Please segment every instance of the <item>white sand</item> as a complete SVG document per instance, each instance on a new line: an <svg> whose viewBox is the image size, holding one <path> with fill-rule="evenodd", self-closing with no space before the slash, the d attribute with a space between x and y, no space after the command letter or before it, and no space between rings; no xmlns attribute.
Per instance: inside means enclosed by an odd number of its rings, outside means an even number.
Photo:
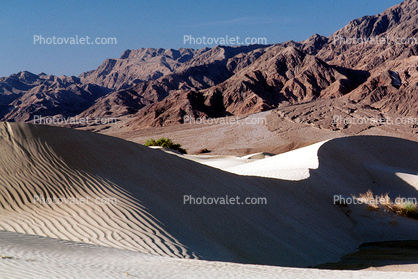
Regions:
<svg viewBox="0 0 418 279"><path fill-rule="evenodd" d="M401 172L396 172L395 174L407 183L417 189L418 189L418 174L415 174L417 175Z"/></svg>
<svg viewBox="0 0 418 279"><path fill-rule="evenodd" d="M126 272L117 265L130 267L131 272L146 273L148 277L165 277L165 266L175 278L177 271L181 276L191 274L187 269L201 270L201 277L227 266L226 276L252 277L252 268L262 272L283 272L285 278L294 276L293 271L305 277L312 273L314 278L326 271L257 266L246 266L233 264L177 260L191 258L209 260L300 267L310 266L331 261L338 261L341 256L353 252L362 243L370 241L417 239L418 222L386 212L370 211L364 206L350 206L350 214L333 204L333 196L365 193L369 188L376 194L389 192L394 195L413 196L418 191L396 173L416 175L418 151L416 142L384 137L362 137L337 139L308 147L304 150L263 159L238 166L244 176L209 167L160 150L156 150L118 139L91 133L59 128L21 124L0 123L0 229L6 231L50 238L100 245L99 254L105 254L103 247L110 247L129 254L125 263L111 259L93 266L89 272L98 278L108 264L110 272ZM2 253L12 251L4 260L15 264L18 275L39 264L28 260L15 260L28 252L28 259L41 252L53 262L39 263L45 270L50 265L60 271L74 269L84 256L85 262L94 261L95 255L90 248L79 254L79 259L60 247L45 252L27 247L20 247L12 234L11 239L4 242ZM264 197L268 204L250 205L211 205L183 204L184 196L196 197L240 197L242 202L246 197ZM154 261L154 269L138 262L146 261L142 254L155 255L159 257L145 257ZM37 197L55 197L59 201L54 204L41 201ZM283 173L290 173L293 180L283 180ZM8 264L3 264L2 269L7 276Z"/></svg>
<svg viewBox="0 0 418 279"><path fill-rule="evenodd" d="M183 157L196 162L212 167L224 170L227 170L236 166L237 166L253 162L259 160L272 157L274 154L260 152L240 157L236 156L218 155L185 155L181 157Z"/></svg>
<svg viewBox="0 0 418 279"><path fill-rule="evenodd" d="M184 155L183 157L198 163L206 165L215 168L221 169L225 169L237 166L248 163L254 161L254 160L249 159L236 156L216 155Z"/></svg>
<svg viewBox="0 0 418 279"><path fill-rule="evenodd" d="M248 175L282 179L295 181L305 179L309 177L311 169L316 169L319 167L318 154L318 149L327 141L323 141L306 147L295 150L271 157L254 162L243 165L227 168L224 170L241 175Z"/></svg>
<svg viewBox="0 0 418 279"><path fill-rule="evenodd" d="M211 262L200 260L173 259L168 257L156 256L118 249L100 246L26 235L8 232L0 232L0 247L3 258L0 258L0 273L3 278L30 278L34 279L55 278L160 278L281 278L285 279L302 278L361 278L377 278L381 279L392 278L416 278L416 274L409 272L348 271L336 271L312 269L292 268L257 265L247 265L223 262Z"/></svg>

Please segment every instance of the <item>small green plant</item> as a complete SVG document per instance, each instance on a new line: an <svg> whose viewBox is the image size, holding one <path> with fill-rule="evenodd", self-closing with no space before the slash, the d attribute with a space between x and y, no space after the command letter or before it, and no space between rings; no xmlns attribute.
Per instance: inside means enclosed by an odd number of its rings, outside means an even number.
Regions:
<svg viewBox="0 0 418 279"><path fill-rule="evenodd" d="M410 202L406 202L400 206L399 210L402 216L403 215L409 217L416 217L417 215L417 207L414 203Z"/></svg>
<svg viewBox="0 0 418 279"><path fill-rule="evenodd" d="M183 154L187 154L186 150L181 147L181 144L175 143L173 143L173 141L171 139L162 137L163 138L161 138L157 140L152 139L146 140L145 144L143 145L148 146L160 146L166 148L172 149L178 151Z"/></svg>

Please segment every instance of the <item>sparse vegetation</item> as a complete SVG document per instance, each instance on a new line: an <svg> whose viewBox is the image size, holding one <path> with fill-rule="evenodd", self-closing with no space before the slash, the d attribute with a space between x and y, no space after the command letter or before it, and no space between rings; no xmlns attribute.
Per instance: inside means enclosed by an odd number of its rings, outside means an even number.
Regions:
<svg viewBox="0 0 418 279"><path fill-rule="evenodd" d="M395 202L392 201L388 194L378 196L378 195L374 196L372 191L368 190L365 194L360 194L359 197L352 196L363 203L368 205L370 209L374 210L378 210L382 208L390 211L402 216L418 219L418 208L417 203L415 197L411 200L404 198L399 197L395 199Z"/></svg>
<svg viewBox="0 0 418 279"><path fill-rule="evenodd" d="M368 205L371 209L376 210L380 208L379 204L380 205L385 206L389 206L393 203L392 202L387 192L385 195L375 196L374 196L372 191L369 189L366 193L362 194L361 193L357 199L363 203Z"/></svg>
<svg viewBox="0 0 418 279"><path fill-rule="evenodd" d="M418 212L417 205L411 202L407 202L396 206L395 208L397 209L399 215L406 216L406 217L417 218L418 220Z"/></svg>
<svg viewBox="0 0 418 279"><path fill-rule="evenodd" d="M187 151L181 147L181 144L175 143L173 143L173 141L171 139L162 137L163 138L161 138L157 140L152 139L146 140L145 144L143 145L148 146L160 146L166 148L172 149L178 151L183 154L187 154Z"/></svg>

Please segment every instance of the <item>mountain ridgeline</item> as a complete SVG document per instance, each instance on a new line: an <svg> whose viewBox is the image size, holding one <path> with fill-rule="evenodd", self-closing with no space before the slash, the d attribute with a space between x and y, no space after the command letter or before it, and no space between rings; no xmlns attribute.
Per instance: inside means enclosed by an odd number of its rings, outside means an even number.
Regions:
<svg viewBox="0 0 418 279"><path fill-rule="evenodd" d="M197 117L218 117L259 112L285 106L315 101L321 99L332 99L341 98L351 103L402 116L418 117L418 43L413 40L418 32L418 0L408 0L374 16L366 16L352 21L329 37L320 36L316 34L304 41L298 42L291 41L272 45L220 46L198 49L160 49L144 48L136 50L127 50L117 59L107 59L95 70L83 73L77 77L58 76L22 72L0 79L0 118L4 121L29 122L36 116L85 117L117 117L132 115L129 125L134 129L152 126L161 126L182 123L185 115ZM385 38L384 43L375 43L378 38Z"/></svg>

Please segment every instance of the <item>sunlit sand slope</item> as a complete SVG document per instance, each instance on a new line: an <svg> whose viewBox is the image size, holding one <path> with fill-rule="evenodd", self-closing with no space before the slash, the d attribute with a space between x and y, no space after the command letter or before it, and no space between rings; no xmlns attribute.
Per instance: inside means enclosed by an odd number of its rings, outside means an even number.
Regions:
<svg viewBox="0 0 418 279"><path fill-rule="evenodd" d="M0 200L1 204L0 227L4 230L96 244L155 254L179 257L188 257L186 249L161 227L160 223L125 189L94 172L96 168L106 165L109 172L112 168L112 161L106 161L103 157L111 147L111 142L89 139L87 134L64 130L5 123L1 123L0 134L1 138L0 145L1 154L0 161ZM89 158L79 154L92 155L93 153L83 151L94 146L102 150L103 154L99 152ZM126 155L121 153L121 160Z"/></svg>
<svg viewBox="0 0 418 279"><path fill-rule="evenodd" d="M0 263L0 273L3 278L41 279L52 278L81 278L86 279L107 278L111 279L120 278L124 279L129 278L209 278L276 278L285 279L304 278L347 279L351 278L366 279L374 278L383 279L401 278L406 279L416 279L416 273L410 272L345 271L337 270L326 270L243 264L184 259L176 259L168 257L156 256L130 251L94 245L21 234L8 232L0 232L0 247L3 257Z"/></svg>
<svg viewBox="0 0 418 279"><path fill-rule="evenodd" d="M410 196L418 194L411 176L417 175L418 144L410 141L381 137L359 137L336 139L317 145L317 164L299 179L287 180L274 177L274 167L268 166L269 178L253 173L249 176L230 173L203 165L160 150L155 150L130 142L97 134L61 128L11 123L0 123L0 226L2 230L82 242L151 254L174 257L291 266L305 266L339 260L340 256L353 252L362 242L409 239L415 239L418 231L417 221L386 212L369 211L366 206L349 206L350 213L333 204L333 196L365 193L369 188L376 194L389 192L394 195ZM261 204L193 204L185 199L208 197L220 200L228 196L243 202L248 198L262 198ZM284 157L292 168L306 168L303 155ZM282 173L284 162L278 162L278 171ZM274 166L274 157L257 161L269 160Z"/></svg>

